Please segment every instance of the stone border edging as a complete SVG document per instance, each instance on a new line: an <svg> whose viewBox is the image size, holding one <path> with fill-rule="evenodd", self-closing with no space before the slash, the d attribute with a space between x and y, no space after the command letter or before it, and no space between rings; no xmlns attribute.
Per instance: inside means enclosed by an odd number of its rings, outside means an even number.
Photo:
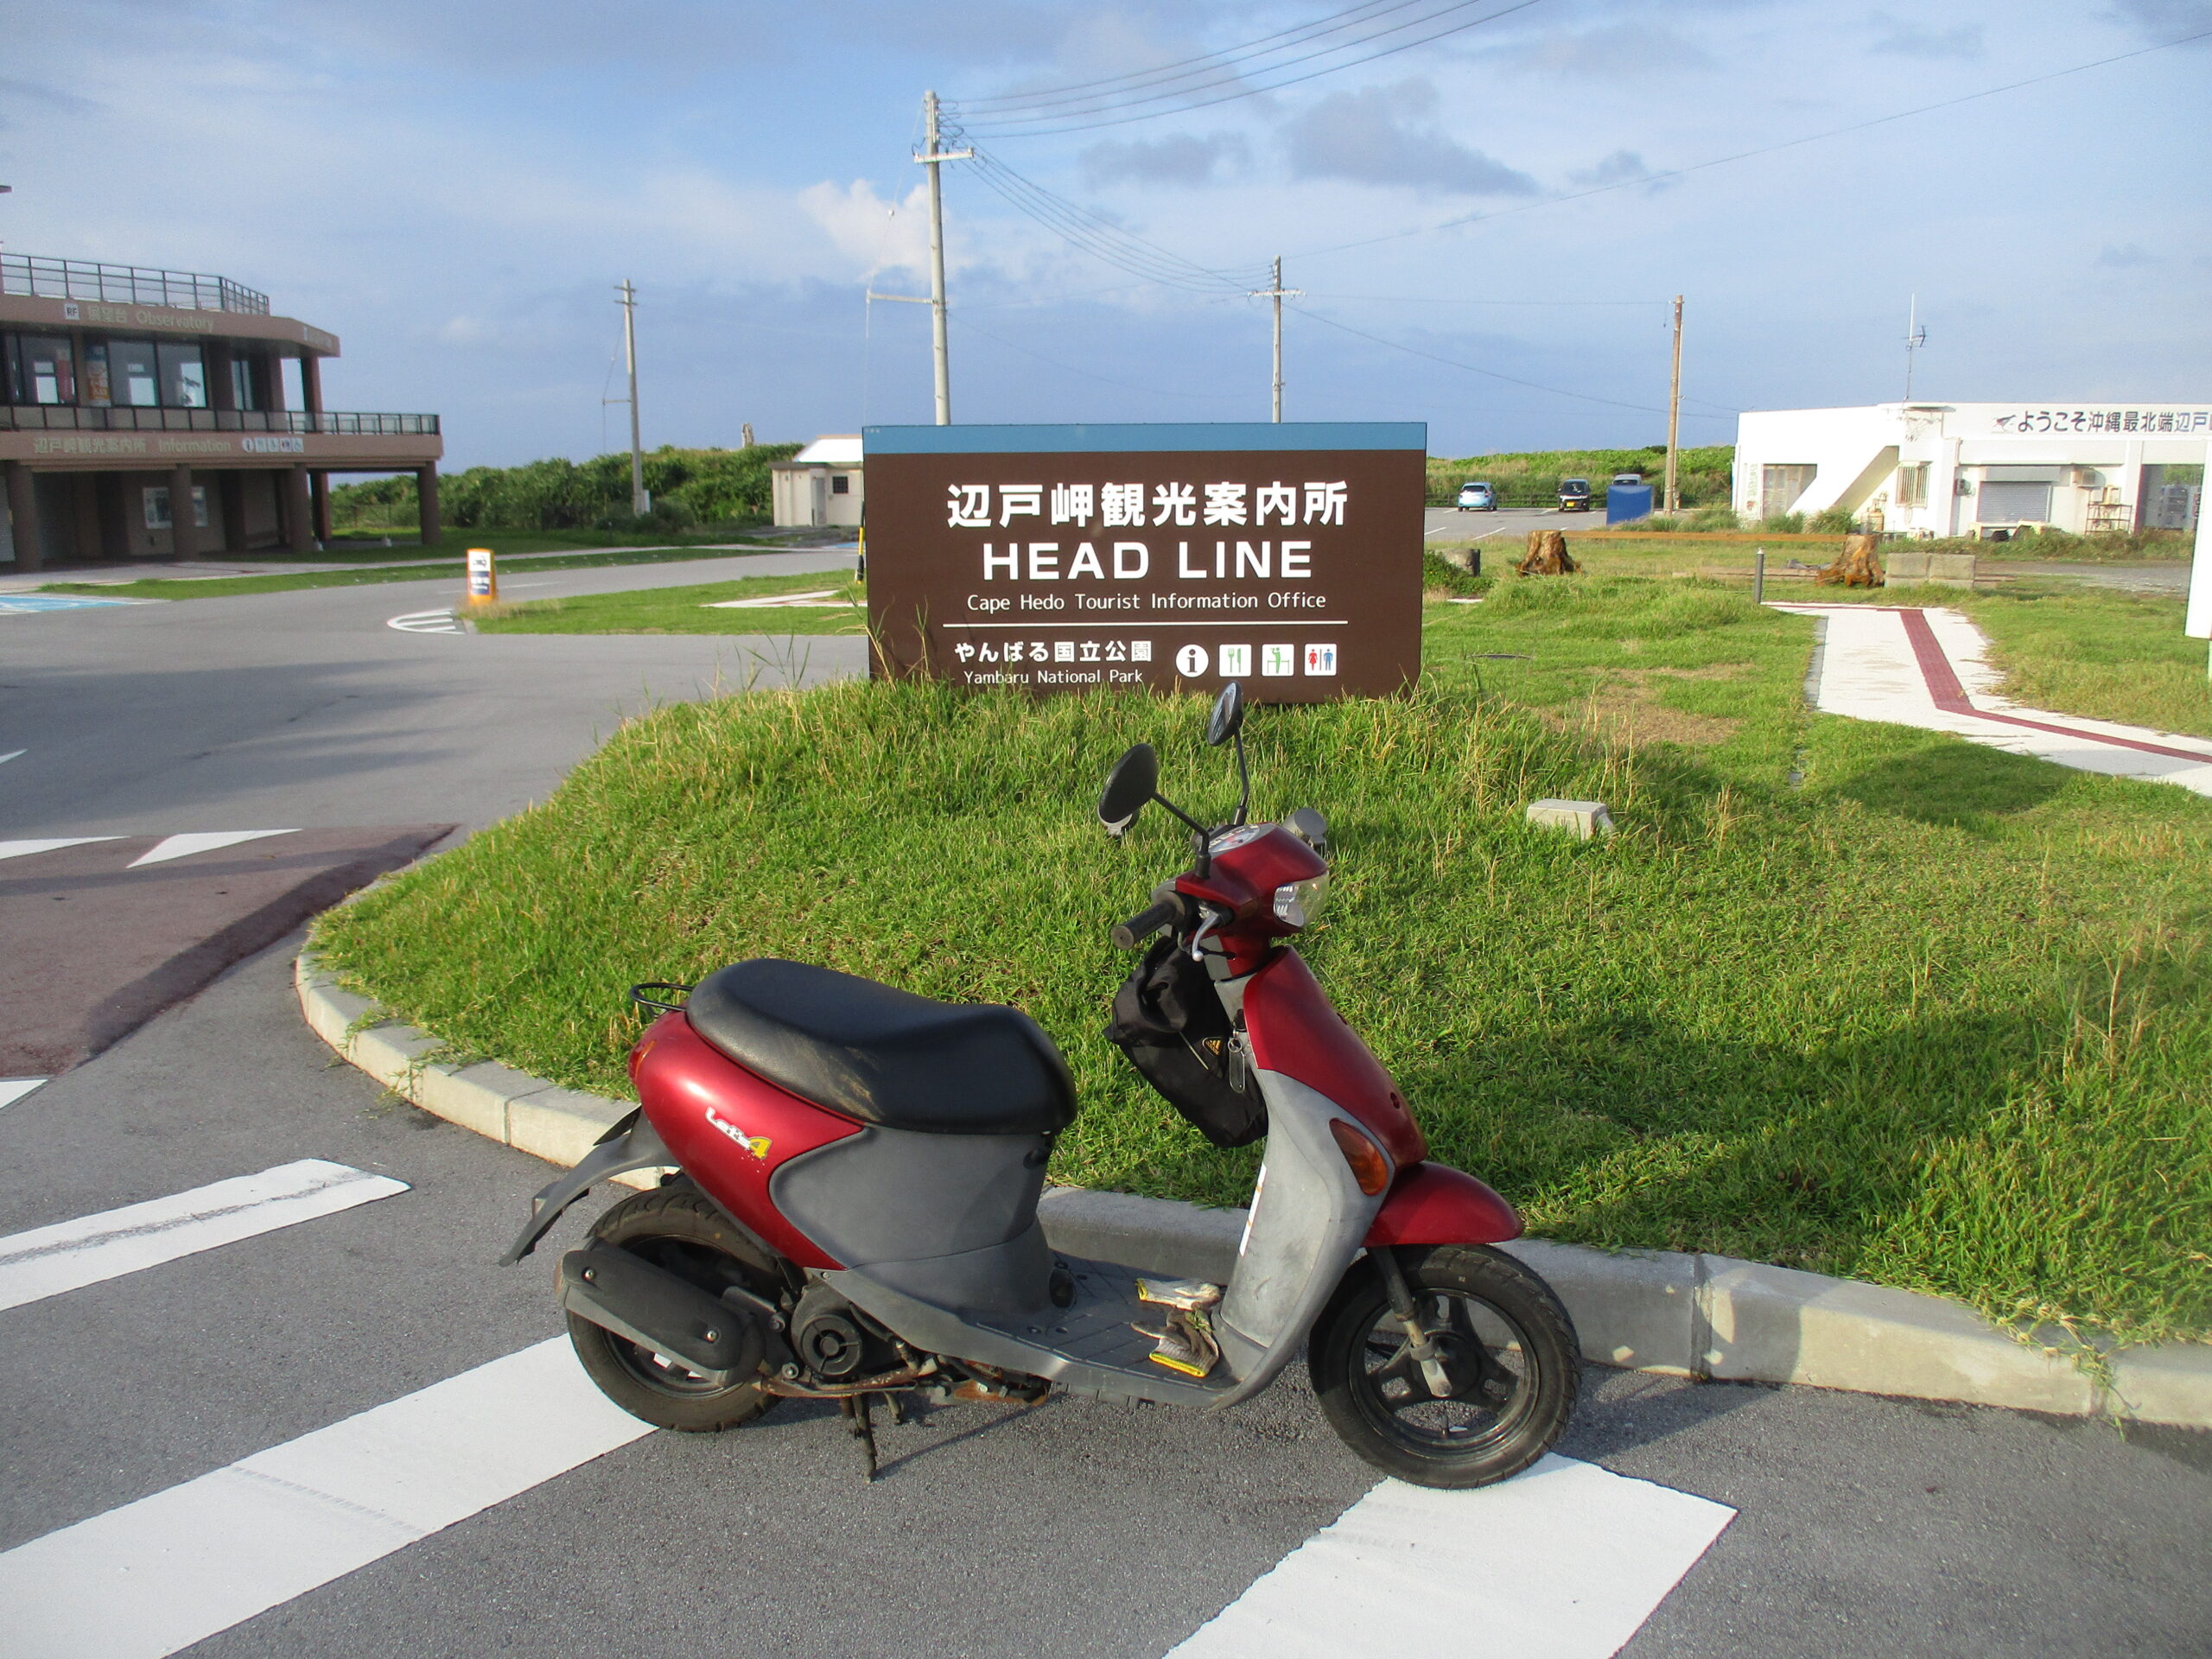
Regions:
<svg viewBox="0 0 2212 1659"><path fill-rule="evenodd" d="M1599 1249L1534 1238L1505 1246L1551 1283L1576 1323L1586 1358L1606 1365L1696 1379L1781 1383L2212 1429L2212 1345L2188 1344L2120 1351L2109 1357L2110 1387L2101 1385L2057 1349L2028 1345L1948 1299L1705 1254ZM306 1022L342 1058L425 1111L562 1166L572 1166L632 1105L553 1084L491 1061L454 1069L424 1062L435 1040L399 1022L375 1022L370 1001L340 988L302 953L295 976ZM1048 1190L1039 1212L1053 1248L1166 1274L1224 1281L1235 1260L1246 1212L1067 1186ZM617 1179L639 1187L653 1184L650 1172Z"/></svg>

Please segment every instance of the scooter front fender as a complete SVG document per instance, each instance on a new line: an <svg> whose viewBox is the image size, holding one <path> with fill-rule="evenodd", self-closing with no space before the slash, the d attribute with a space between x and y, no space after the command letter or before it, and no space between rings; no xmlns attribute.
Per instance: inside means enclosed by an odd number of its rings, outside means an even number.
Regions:
<svg viewBox="0 0 2212 1659"><path fill-rule="evenodd" d="M1391 1187L1363 1241L1368 1249L1394 1245L1495 1244L1521 1236L1524 1225L1513 1206L1493 1189L1477 1178L1446 1166L1424 1161L1402 1171Z"/></svg>

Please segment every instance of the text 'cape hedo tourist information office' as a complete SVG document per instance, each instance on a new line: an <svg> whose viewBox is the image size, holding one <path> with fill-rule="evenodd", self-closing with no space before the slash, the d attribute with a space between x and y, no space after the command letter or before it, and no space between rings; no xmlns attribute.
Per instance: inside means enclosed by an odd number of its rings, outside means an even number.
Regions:
<svg viewBox="0 0 2212 1659"><path fill-rule="evenodd" d="M1207 692L1235 678L1255 701L1305 702L1394 692L1418 678L1426 426L1418 423L877 427L863 433L868 487L868 605L880 674L934 676L966 687L1014 686L1045 692L1143 686Z"/></svg>

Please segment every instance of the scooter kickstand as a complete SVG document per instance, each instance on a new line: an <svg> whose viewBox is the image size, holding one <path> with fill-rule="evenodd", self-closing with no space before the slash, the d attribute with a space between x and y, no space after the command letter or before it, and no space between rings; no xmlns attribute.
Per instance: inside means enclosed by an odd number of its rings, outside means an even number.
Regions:
<svg viewBox="0 0 2212 1659"><path fill-rule="evenodd" d="M862 1442L866 1465L866 1480L872 1484L876 1477L878 1467L878 1454L874 1433L869 1397L864 1394L845 1397L842 1404L850 1425L849 1432Z"/></svg>

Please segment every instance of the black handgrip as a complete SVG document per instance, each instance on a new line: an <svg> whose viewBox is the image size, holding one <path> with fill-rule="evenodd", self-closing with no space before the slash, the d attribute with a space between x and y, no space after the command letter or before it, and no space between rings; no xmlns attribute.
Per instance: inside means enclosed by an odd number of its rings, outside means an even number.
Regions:
<svg viewBox="0 0 2212 1659"><path fill-rule="evenodd" d="M1134 950L1158 931L1179 918L1183 913L1183 905L1179 899L1171 895L1109 931L1109 941L1117 950Z"/></svg>

